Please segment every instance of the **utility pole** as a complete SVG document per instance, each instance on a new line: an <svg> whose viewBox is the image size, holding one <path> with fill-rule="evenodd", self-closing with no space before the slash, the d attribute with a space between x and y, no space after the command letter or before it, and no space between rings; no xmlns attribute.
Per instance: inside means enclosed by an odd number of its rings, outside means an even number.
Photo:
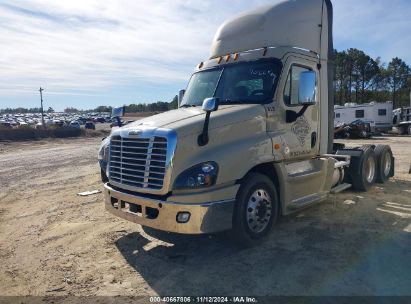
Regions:
<svg viewBox="0 0 411 304"><path fill-rule="evenodd" d="M410 89L409 98L410 96L409 103L409 107L411 107L411 91ZM407 77L407 82L409 77L411 80L411 74L408 74ZM411 167L410 170L411 172Z"/></svg>
<svg viewBox="0 0 411 304"><path fill-rule="evenodd" d="M43 103L42 92L44 89L40 87L39 92L40 92L41 102L41 115L42 123L42 127L45 128L44 116Z"/></svg>

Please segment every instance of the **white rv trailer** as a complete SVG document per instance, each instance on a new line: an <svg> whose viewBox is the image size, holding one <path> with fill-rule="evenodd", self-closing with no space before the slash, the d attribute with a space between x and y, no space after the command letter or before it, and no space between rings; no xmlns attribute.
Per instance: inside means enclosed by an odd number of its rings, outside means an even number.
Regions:
<svg viewBox="0 0 411 304"><path fill-rule="evenodd" d="M372 133L373 132L389 131L392 127L393 121L393 105L391 101L388 101L384 103L371 102L365 104L347 103L343 106L335 105L334 108L334 117L335 115L334 123L334 127L343 123L348 124L354 122L352 121L361 120L370 124Z"/></svg>
<svg viewBox="0 0 411 304"><path fill-rule="evenodd" d="M405 134L411 135L411 91L410 93L410 107L400 108L394 110L393 113L393 124L398 130L400 135L407 135Z"/></svg>

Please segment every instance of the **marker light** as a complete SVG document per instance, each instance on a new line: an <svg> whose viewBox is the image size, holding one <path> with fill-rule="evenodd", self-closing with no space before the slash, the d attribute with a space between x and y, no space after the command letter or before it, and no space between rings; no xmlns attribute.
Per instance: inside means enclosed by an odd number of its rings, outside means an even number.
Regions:
<svg viewBox="0 0 411 304"><path fill-rule="evenodd" d="M177 215L176 219L178 223L185 223L189 221L190 217L190 213L188 212L179 212Z"/></svg>

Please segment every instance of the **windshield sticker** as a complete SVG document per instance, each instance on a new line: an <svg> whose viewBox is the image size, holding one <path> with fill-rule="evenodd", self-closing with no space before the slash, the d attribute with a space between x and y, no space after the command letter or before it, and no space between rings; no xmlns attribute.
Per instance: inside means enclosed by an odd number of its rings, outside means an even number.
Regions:
<svg viewBox="0 0 411 304"><path fill-rule="evenodd" d="M304 116L300 116L302 117L297 118L296 122L294 123L292 127L292 131L297 137L302 147L303 146L305 145L306 138L310 131L310 126L308 122Z"/></svg>

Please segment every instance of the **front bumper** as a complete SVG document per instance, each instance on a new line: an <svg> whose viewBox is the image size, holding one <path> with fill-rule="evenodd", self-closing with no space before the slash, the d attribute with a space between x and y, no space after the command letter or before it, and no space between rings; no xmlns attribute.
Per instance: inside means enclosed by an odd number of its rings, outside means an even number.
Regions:
<svg viewBox="0 0 411 304"><path fill-rule="evenodd" d="M105 207L107 211L120 218L134 222L141 225L165 231L187 234L197 234L210 233L227 230L232 228L232 217L235 200L227 200L203 203L179 203L152 199L122 192L114 189L107 183L105 185ZM180 224L177 220L177 215L181 212L186 212L190 213L190 217L188 221Z"/></svg>

